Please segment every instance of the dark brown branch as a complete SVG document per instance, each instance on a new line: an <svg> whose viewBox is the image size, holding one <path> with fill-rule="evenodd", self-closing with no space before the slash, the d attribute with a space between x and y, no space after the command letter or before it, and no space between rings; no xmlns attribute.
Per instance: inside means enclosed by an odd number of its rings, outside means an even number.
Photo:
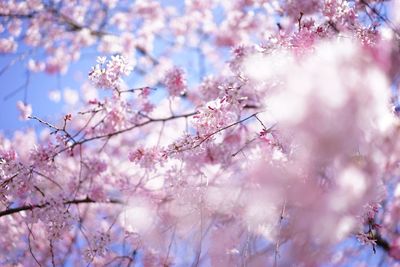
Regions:
<svg viewBox="0 0 400 267"><path fill-rule="evenodd" d="M191 112L186 114L176 115L165 118L156 118L158 119L149 118L149 120L144 122L127 128L119 131L113 132L113 133L95 137L84 140L85 142L86 140L88 141L91 139L96 139L114 136L115 135L129 131L135 128L143 126L153 122L165 122L176 119L190 117L195 115L199 112L196 111L195 112Z"/></svg>
<svg viewBox="0 0 400 267"><path fill-rule="evenodd" d="M22 206L15 208L8 209L1 211L0 212L0 217L1 217L21 212L22 211L32 210L38 208L43 208L51 204L47 202L43 204L30 205ZM120 204L124 203L120 200L113 199L106 201L97 201L92 199L88 197L87 197L83 199L77 199L65 201L62 203L65 205L73 204L76 205L86 203L95 203L114 204Z"/></svg>
<svg viewBox="0 0 400 267"><path fill-rule="evenodd" d="M37 13L35 12L31 13L25 14L15 14L11 13L7 14L3 13L0 13L0 17L8 18L12 18L27 19L33 18Z"/></svg>
<svg viewBox="0 0 400 267"><path fill-rule="evenodd" d="M61 132L65 134L65 135L68 139L68 142L70 139L73 143L77 143L76 142L74 138L66 129L66 123L67 119L64 119L64 124L63 128L60 128L53 125L48 122L45 121L35 116L30 116L27 118L31 119L36 120L41 123L45 125L54 131L53 133L55 134L59 132Z"/></svg>
<svg viewBox="0 0 400 267"><path fill-rule="evenodd" d="M376 245L384 250L384 251L389 252L390 248L390 246L389 242L384 239L380 234L375 235Z"/></svg>

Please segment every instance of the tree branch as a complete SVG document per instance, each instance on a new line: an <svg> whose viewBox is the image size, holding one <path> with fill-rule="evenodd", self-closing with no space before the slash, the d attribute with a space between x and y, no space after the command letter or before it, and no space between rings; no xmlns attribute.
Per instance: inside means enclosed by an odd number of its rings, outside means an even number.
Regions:
<svg viewBox="0 0 400 267"><path fill-rule="evenodd" d="M22 206L15 208L8 209L1 211L0 212L0 217L1 217L21 212L22 211L32 210L36 208L43 208L51 204L47 202L43 204L29 205ZM77 199L65 201L62 203L65 205L74 204L76 205L86 203L94 203L115 204L123 204L122 200L113 199L106 201L97 201L92 199L88 197L87 197L83 199Z"/></svg>

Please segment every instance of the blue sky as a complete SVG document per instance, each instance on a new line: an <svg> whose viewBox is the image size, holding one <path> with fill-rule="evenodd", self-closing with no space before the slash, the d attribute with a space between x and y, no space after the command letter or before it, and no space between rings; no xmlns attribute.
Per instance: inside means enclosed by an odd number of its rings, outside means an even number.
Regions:
<svg viewBox="0 0 400 267"><path fill-rule="evenodd" d="M43 73L33 73L29 75L29 80L26 90L26 101L33 106L33 114L39 117L54 119L57 114L61 114L64 106L63 102L55 103L49 100L49 92L53 90L59 90L62 92L65 88L78 89L81 83L86 79L91 66L95 63L96 55L84 57L76 63L72 64L68 72L64 75L50 75ZM4 71L0 77L0 131L9 136L17 129L21 129L36 126L37 123L30 121L19 121L19 113L16 107L16 102L20 100L24 102L25 94L25 89L14 91L24 85L28 76L25 65L27 63L19 61ZM0 70L9 64L15 56L11 55L0 55Z"/></svg>

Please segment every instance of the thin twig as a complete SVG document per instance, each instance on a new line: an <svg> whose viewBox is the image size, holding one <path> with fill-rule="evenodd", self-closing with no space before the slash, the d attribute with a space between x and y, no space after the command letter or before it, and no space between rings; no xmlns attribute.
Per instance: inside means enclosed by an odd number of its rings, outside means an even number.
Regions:
<svg viewBox="0 0 400 267"><path fill-rule="evenodd" d="M260 112L257 112L245 118L228 125L219 129L214 132L209 134L196 145L192 148L196 148L198 147L203 143L213 136L214 135L231 127L246 121L253 117L254 117Z"/></svg>

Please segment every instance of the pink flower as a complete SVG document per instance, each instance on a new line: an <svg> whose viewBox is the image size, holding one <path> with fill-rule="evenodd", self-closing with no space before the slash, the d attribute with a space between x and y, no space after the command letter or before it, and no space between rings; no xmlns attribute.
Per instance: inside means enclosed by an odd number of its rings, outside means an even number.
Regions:
<svg viewBox="0 0 400 267"><path fill-rule="evenodd" d="M390 256L397 260L400 260L400 237L396 237L395 239L390 246L389 253Z"/></svg>
<svg viewBox="0 0 400 267"><path fill-rule="evenodd" d="M86 261L90 262L96 257L101 257L105 256L105 255L108 250L108 246L111 241L110 233L106 232L98 232L93 236L89 239L90 245L89 243L89 247L86 251L85 249L84 257Z"/></svg>
<svg viewBox="0 0 400 267"><path fill-rule="evenodd" d="M7 162L8 162L12 161L16 159L17 155L16 151L12 149L10 150L4 150L0 149L0 159L5 160Z"/></svg>
<svg viewBox="0 0 400 267"><path fill-rule="evenodd" d="M160 162L162 156L161 152L158 148L154 147L153 148L147 149L141 148L137 149L129 154L129 160L139 165L143 168L148 169L154 169L156 164Z"/></svg>
<svg viewBox="0 0 400 267"><path fill-rule="evenodd" d="M45 63L36 61L32 59L31 58L28 62L28 69L33 72L40 72L44 70L45 68Z"/></svg>
<svg viewBox="0 0 400 267"><path fill-rule="evenodd" d="M17 104L17 109L19 110L20 114L20 120L28 120L29 118L32 114L32 109L31 105L23 103L22 101L18 101Z"/></svg>
<svg viewBox="0 0 400 267"><path fill-rule="evenodd" d="M175 67L166 73L164 81L165 86L166 86L171 96L179 96L185 93L185 92L187 88L187 83L184 71L182 69Z"/></svg>
<svg viewBox="0 0 400 267"><path fill-rule="evenodd" d="M97 201L102 200L106 200L107 198L105 191L104 193L104 188L102 186L96 185L95 187L94 185L92 189L91 189L89 194L90 198Z"/></svg>
<svg viewBox="0 0 400 267"><path fill-rule="evenodd" d="M6 38L1 38L0 41L0 53L11 53L16 51L18 46L17 44L11 36L10 38L4 39Z"/></svg>
<svg viewBox="0 0 400 267"><path fill-rule="evenodd" d="M121 85L122 77L129 75L133 69L133 66L123 56L118 55L110 57L111 59L107 61L105 57L99 57L97 60L98 64L93 68L89 74L89 78L92 82L97 88L114 89L119 89Z"/></svg>
<svg viewBox="0 0 400 267"><path fill-rule="evenodd" d="M193 118L193 123L200 136L206 136L225 126L230 123L234 122L236 118L233 110L231 105L224 99L217 99L214 101L207 102L205 106L201 107L198 113Z"/></svg>
<svg viewBox="0 0 400 267"><path fill-rule="evenodd" d="M285 0L283 5L283 9L286 11L288 15L296 19L300 18L300 14L310 14L315 12L320 8L321 4L322 1L318 0Z"/></svg>

